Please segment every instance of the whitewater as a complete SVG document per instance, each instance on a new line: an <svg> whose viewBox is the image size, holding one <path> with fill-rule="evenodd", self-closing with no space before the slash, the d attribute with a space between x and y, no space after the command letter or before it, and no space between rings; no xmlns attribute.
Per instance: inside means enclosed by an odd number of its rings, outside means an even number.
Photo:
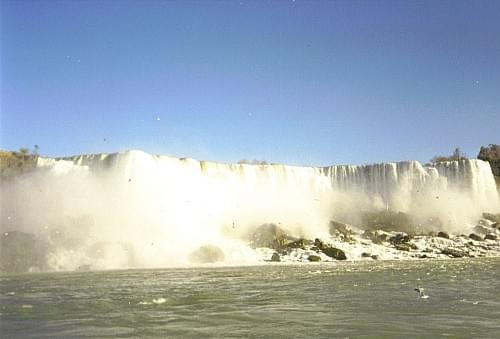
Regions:
<svg viewBox="0 0 500 339"><path fill-rule="evenodd" d="M262 254L248 245L250 234L260 225L273 222L293 237L311 239L329 239L329 221L335 221L361 228L364 213L375 211L402 212L410 216L417 232L444 231L457 234L469 232L484 212L498 213L500 206L497 188L488 162L471 159L441 163L434 166L425 166L416 161L410 161L364 165L338 165L326 167L306 167L279 165L226 164L165 156L158 156L135 150L120 153L88 155L60 158L38 158L36 168L26 173L2 180L1 203L2 233L16 231L28 233L47 240L52 249L46 259L49 270L73 270L85 267L100 269L139 267L166 267L191 265L189 255L204 245L218 246L224 254L223 265L242 265L262 262Z"/></svg>

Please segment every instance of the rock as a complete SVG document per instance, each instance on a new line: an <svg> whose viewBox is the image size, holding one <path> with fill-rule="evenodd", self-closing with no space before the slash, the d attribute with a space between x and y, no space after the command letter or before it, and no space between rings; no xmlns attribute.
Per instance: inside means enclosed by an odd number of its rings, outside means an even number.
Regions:
<svg viewBox="0 0 500 339"><path fill-rule="evenodd" d="M483 213L483 218L491 221L495 223L496 223L500 222L500 214L487 213Z"/></svg>
<svg viewBox="0 0 500 339"><path fill-rule="evenodd" d="M396 244L395 247L397 250L404 251L410 251L410 245L405 243L400 243L402 244Z"/></svg>
<svg viewBox="0 0 500 339"><path fill-rule="evenodd" d="M486 240L497 240L498 238L495 234L489 233L491 234L487 234L485 237Z"/></svg>
<svg viewBox="0 0 500 339"><path fill-rule="evenodd" d="M362 237L369 239L374 243L377 244L381 244L384 242L388 241L389 237L390 239L390 234L381 230L374 231L368 230L367 230L363 232Z"/></svg>
<svg viewBox="0 0 500 339"><path fill-rule="evenodd" d="M285 244L284 247L289 248L298 248L305 249L305 241L304 239L301 239Z"/></svg>
<svg viewBox="0 0 500 339"><path fill-rule="evenodd" d="M189 260L194 263L213 263L223 261L225 257L223 251L219 247L212 245L203 245L189 255Z"/></svg>
<svg viewBox="0 0 500 339"><path fill-rule="evenodd" d="M378 260L379 258L379 256L377 255L372 255L371 258L375 260Z"/></svg>
<svg viewBox="0 0 500 339"><path fill-rule="evenodd" d="M342 240L348 242L353 241L356 234L351 227L343 223L331 220L329 224L329 232L332 236L339 235L341 236Z"/></svg>
<svg viewBox="0 0 500 339"><path fill-rule="evenodd" d="M328 256L336 259L337 260L346 260L347 258L344 251L341 250L333 247L327 246L323 246L323 249L322 247L321 251Z"/></svg>
<svg viewBox="0 0 500 339"><path fill-rule="evenodd" d="M440 251L442 252L440 253L451 256L455 258L460 258L465 256L465 253L462 251L456 249L450 248L446 248Z"/></svg>
<svg viewBox="0 0 500 339"><path fill-rule="evenodd" d="M474 233L470 233L472 234L469 234L469 238L476 241L482 241L483 239L482 237Z"/></svg>
<svg viewBox="0 0 500 339"><path fill-rule="evenodd" d="M266 247L277 250L281 250L286 244L298 240L295 238L291 237L281 228L275 224L267 223L260 226L255 230L251 236L250 242L250 246L254 248L262 247Z"/></svg>
<svg viewBox="0 0 500 339"><path fill-rule="evenodd" d="M350 231L347 225L343 223L331 220L329 223L329 231L330 235L335 235L336 232L338 232L342 234L348 234Z"/></svg>
<svg viewBox="0 0 500 339"><path fill-rule="evenodd" d="M439 231L441 232L438 232L437 236L442 238L449 239L450 239L450 238L449 234L443 231Z"/></svg>
<svg viewBox="0 0 500 339"><path fill-rule="evenodd" d="M312 262L317 262L321 261L321 257L320 257L316 255L309 255L308 260Z"/></svg>
<svg viewBox="0 0 500 339"><path fill-rule="evenodd" d="M397 233L397 234L393 236L388 239L390 243L391 243L394 245L401 244L409 242L410 238L409 237L406 233Z"/></svg>
<svg viewBox="0 0 500 339"><path fill-rule="evenodd" d="M491 228L483 225L477 225L473 228L473 232L477 234L480 234L484 235L490 232Z"/></svg>
<svg viewBox="0 0 500 339"><path fill-rule="evenodd" d="M418 257L422 259L428 258L429 257L425 254L422 254Z"/></svg>
<svg viewBox="0 0 500 339"><path fill-rule="evenodd" d="M499 228L499 223L498 222L491 224L491 226L492 228L497 229Z"/></svg>
<svg viewBox="0 0 500 339"><path fill-rule="evenodd" d="M320 250L322 250L324 246L324 244L320 239L316 238L315 238L314 242L314 246L318 248Z"/></svg>
<svg viewBox="0 0 500 339"><path fill-rule="evenodd" d="M271 257L271 261L274 262L279 262L281 261L280 256L278 253L274 252L272 256Z"/></svg>
<svg viewBox="0 0 500 339"><path fill-rule="evenodd" d="M365 252L364 252L361 254L361 257L366 258L373 256L369 253Z"/></svg>

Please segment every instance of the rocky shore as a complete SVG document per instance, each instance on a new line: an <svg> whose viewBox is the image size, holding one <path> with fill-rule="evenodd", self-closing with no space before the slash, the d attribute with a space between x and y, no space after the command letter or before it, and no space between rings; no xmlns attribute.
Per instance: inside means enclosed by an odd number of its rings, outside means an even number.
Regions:
<svg viewBox="0 0 500 339"><path fill-rule="evenodd" d="M256 231L251 245L256 249L263 261L272 262L309 262L347 260L392 260L437 258L441 259L452 258L495 257L500 255L500 230L499 226L500 214L485 213L469 234L450 234L443 231L418 234L399 231L375 230L362 230L356 227L337 222L330 222L330 231L331 237L327 239L298 239L287 235L281 228L274 224L263 224Z"/></svg>
<svg viewBox="0 0 500 339"><path fill-rule="evenodd" d="M246 250L255 253L257 262L283 262L287 263L300 262L330 262L348 260L405 260L489 257L500 257L500 214L486 213L467 234L451 234L444 231L416 233L410 225L411 218L406 214L384 211L377 213L373 212L367 215L361 228L335 221L329 223L329 237L308 239L292 236L281 225L266 223L254 228L242 243ZM98 242L86 247L76 247L76 239L64 239L63 235L58 233L46 238L18 231L1 233L0 240L0 273L15 273L60 270L73 270L82 271L107 269L98 263L103 261L120 259L120 265L114 268L137 267L134 248L130 244L117 242ZM192 265L227 265L238 265L231 257L231 252L225 252L225 248L208 243L187 254L186 262ZM63 253L79 260L77 264L61 266L53 266L54 255L62 248L66 248Z"/></svg>

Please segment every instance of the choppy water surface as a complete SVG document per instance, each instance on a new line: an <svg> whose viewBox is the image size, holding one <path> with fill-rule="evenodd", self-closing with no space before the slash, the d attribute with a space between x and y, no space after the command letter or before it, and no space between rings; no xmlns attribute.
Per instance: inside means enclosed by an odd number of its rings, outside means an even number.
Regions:
<svg viewBox="0 0 500 339"><path fill-rule="evenodd" d="M0 277L1 295L1 337L180 337L184 338L217 337L435 337L492 338L500 336L500 258L491 259L435 261L367 262L236 267L110 271L96 272L31 274ZM424 287L429 299L420 299L414 287Z"/></svg>

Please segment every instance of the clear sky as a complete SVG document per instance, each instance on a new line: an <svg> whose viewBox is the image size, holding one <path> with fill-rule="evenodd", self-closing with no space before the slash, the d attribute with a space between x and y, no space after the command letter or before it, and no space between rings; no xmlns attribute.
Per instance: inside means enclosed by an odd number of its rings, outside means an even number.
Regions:
<svg viewBox="0 0 500 339"><path fill-rule="evenodd" d="M1 105L0 148L13 150L38 144L42 154L53 156L138 149L152 153L231 162L244 158L305 165L353 164L413 159L426 161L436 154L450 154L457 145L470 156L476 156L481 145L500 142L500 1L151 1L7 1L1 0Z"/></svg>

